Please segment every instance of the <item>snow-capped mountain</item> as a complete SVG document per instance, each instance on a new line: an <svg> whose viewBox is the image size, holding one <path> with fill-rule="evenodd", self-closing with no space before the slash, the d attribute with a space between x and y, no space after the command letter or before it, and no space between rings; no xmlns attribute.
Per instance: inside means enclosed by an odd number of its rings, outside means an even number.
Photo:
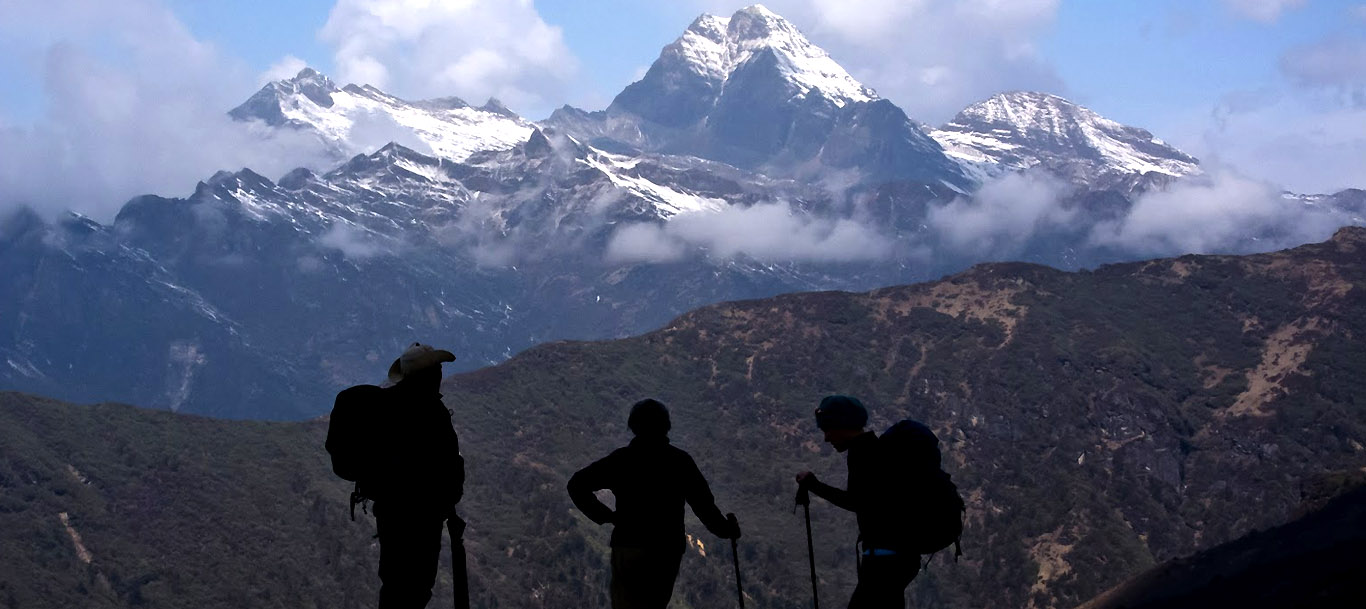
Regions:
<svg viewBox="0 0 1366 609"><path fill-rule="evenodd" d="M719 161L772 176L814 181L842 172L841 182L873 183L902 179L968 190L972 182L955 162L899 108L853 78L821 48L811 43L795 26L762 6L756 5L739 10L728 19L704 14L662 52L643 78L625 88L605 111L588 112L568 107L558 110L545 122L595 146L618 152L648 151L687 155Z"/></svg>
<svg viewBox="0 0 1366 609"><path fill-rule="evenodd" d="M950 155L979 175L989 176L1041 166L1068 179L1090 183L1105 178L1149 175L1176 178L1201 172L1197 160L1160 140L1145 130L1120 124L1056 95L1034 92L1012 92L999 94L965 108L953 120L930 133Z"/></svg>
<svg viewBox="0 0 1366 609"><path fill-rule="evenodd" d="M451 160L463 160L476 151L508 149L526 140L533 129L532 125L492 98L482 107L473 107L456 97L410 102L387 94L371 86L350 84L340 89L327 77L307 67L291 79L269 83L244 103L231 111L230 115L239 120L260 120L271 126L285 126L313 131L342 158L374 150L392 141Z"/></svg>
<svg viewBox="0 0 1366 609"><path fill-rule="evenodd" d="M704 117L720 96L734 75L752 61L771 63L772 74L764 75L774 78L781 88L779 102L799 101L815 94L837 107L877 99L876 93L853 78L822 49L811 43L791 23L759 4L737 11L730 19L706 14L696 19L676 41L666 46L643 79L628 86L613 102L613 108L630 111L662 125L686 126ZM693 102L694 108L672 108L670 101Z"/></svg>
<svg viewBox="0 0 1366 609"><path fill-rule="evenodd" d="M475 109L454 98L410 103L370 87L339 87L313 69L268 85L232 112L233 117L316 134L343 157L329 168L298 169L276 179L245 169L211 175L184 198L139 197L127 202L110 227L79 217L48 224L31 214L0 222L0 330L0 386L83 400L113 399L230 417L295 418L322 413L336 389L381 376L386 358L412 339L436 343L461 353L461 368L493 363L541 341L604 338L643 332L701 304L809 290L858 290L931 278L1001 255L1070 269L1125 259L1126 253L1098 248L1087 239L1095 225L1127 214L1135 192L1198 171L1195 160L1136 130L1049 95L1012 93L973 106L936 133L951 155L892 103L860 84L788 22L758 5L725 18L701 16L663 52L646 75L597 113L567 108L536 125L493 103ZM971 193L986 178L1013 170L1058 172L1079 186L1059 204L1068 223L1031 229L1005 252L946 246L944 217L980 218ZM733 244L822 242L847 249L864 237L893 244L881 259L765 257ZM1289 200L1335 218L1362 218L1365 197L1355 191ZM627 230L637 237L635 258L609 256ZM69 319L99 319L108 322L72 328ZM756 208L778 214L736 221ZM665 241L667 256L644 256Z"/></svg>

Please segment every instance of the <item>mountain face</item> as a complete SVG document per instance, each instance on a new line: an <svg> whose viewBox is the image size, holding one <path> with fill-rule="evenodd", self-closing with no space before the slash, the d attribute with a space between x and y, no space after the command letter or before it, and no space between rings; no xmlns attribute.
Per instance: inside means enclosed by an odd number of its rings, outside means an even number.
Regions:
<svg viewBox="0 0 1366 609"><path fill-rule="evenodd" d="M966 108L947 124L931 132L931 136L945 148L946 152L982 176L993 176L1012 171L1041 167L1070 180L1084 183L1111 182L1126 176L1146 176L1165 181L1199 173L1198 161L1165 143L1145 130L1120 124L1055 95L1033 92L1013 92L999 94Z"/></svg>
<svg viewBox="0 0 1366 609"><path fill-rule="evenodd" d="M1366 329L1366 229L1351 227L1324 243L1253 256L1185 256L1069 273L1027 264L989 264L941 280L862 293L818 292L707 306L642 336L615 341L550 343L532 348L497 366L448 377L442 386L469 467L464 516L475 607L561 607L606 604L608 530L581 518L562 489L571 473L629 440L626 411L636 399L655 396L671 408L672 442L693 454L723 510L737 512L745 533L738 543L748 605L791 608L810 606L804 528L792 508L792 474L809 468L831 484L844 484L844 459L823 445L810 412L823 394L852 393L869 405L874 431L909 415L928 424L940 438L945 464L968 503L961 562L937 561L908 588L913 607L1072 607L1164 561L1182 557L1290 519L1323 475L1365 467L1366 415L1358 405L1366 389L1366 351L1358 338ZM373 521L346 517L347 486L328 473L321 420L286 424L222 421L114 406L80 407L0 393L0 602L16 606L360 606L374 601ZM675 595L687 607L718 607L734 600L729 550L688 516L689 543ZM843 603L855 582L853 518L819 500L811 508L822 604Z"/></svg>
<svg viewBox="0 0 1366 609"><path fill-rule="evenodd" d="M462 161L476 151L509 149L526 140L533 129L532 125L491 98L485 106L475 108L455 97L412 102L399 99L368 85L360 86L352 84L339 88L327 77L310 68L304 68L295 78L270 83L228 114L242 121L259 120L270 126L294 128L313 133L341 158L372 151L390 142L398 142L415 149L456 161Z"/></svg>
<svg viewBox="0 0 1366 609"><path fill-rule="evenodd" d="M144 251L124 243L111 228L75 215L51 226L35 216L23 213L0 222L0 271L6 279L0 293L0 335L7 338L0 346L0 378L5 386L46 392L76 400L96 401L110 395L136 397L162 408L220 412L228 407L239 416L277 417L288 412L278 397L315 394L327 388L310 378L291 373L291 366L245 339L243 325ZM225 396L214 408L202 408L206 396Z"/></svg>
<svg viewBox="0 0 1366 609"><path fill-rule="evenodd" d="M682 213L751 205L775 194L820 203L814 192L714 163L683 157L624 158L585 147L564 136L538 132L511 150L479 152L459 164L394 145L353 159L322 175L299 169L276 182L247 170L218 173L183 200L144 196L127 203L110 227L76 217L51 226L31 214L7 223L0 239L8 281L0 289L0 306L17 314L0 321L5 336L3 386L91 401L109 398L216 416L279 419L312 417L327 411L333 393L347 385L380 380L389 360L407 343L422 339L459 352L466 368L494 363L543 340L624 335L649 330L690 307L738 297L754 297L820 286L872 286L890 281L897 269L800 266L737 260L712 264L612 262L606 253L617 225L662 221ZM71 319L111 321L73 326Z"/></svg>
<svg viewBox="0 0 1366 609"><path fill-rule="evenodd" d="M791 23L758 4L724 18L707 15L698 18L678 40L667 46L643 78L624 89L604 112L590 113L564 107L545 122L598 147L683 154L711 159L781 177L818 178L831 171L856 171L867 181L907 180L966 189L971 183L959 168L904 112L849 75L826 52L808 41Z"/></svg>
<svg viewBox="0 0 1366 609"><path fill-rule="evenodd" d="M218 172L181 197L140 196L127 203L110 226L75 216L48 223L30 214L0 221L0 265L13 280L1 283L0 340L0 386L83 401L109 399L217 416L277 419L304 418L324 413L339 388L378 379L388 358L416 339L459 351L462 368L493 364L544 340L614 338L647 331L701 304L812 290L862 290L942 276L982 261L1008 258L1072 269L1131 259L1131 254L1094 243L1095 227L1124 217L1144 190L1163 188L1191 165L1138 130L1116 125L1057 98L1023 93L1001 98L1035 99L964 111L957 135L978 143L989 134L1001 155L965 165L949 156L896 106L860 84L784 19L756 5L726 18L702 16L603 112L565 109L540 125L527 122L496 103L474 109L454 97L410 103L366 86L338 86L312 69L267 86L230 114L239 119L315 134L345 158L330 167L266 177L247 169ZM1019 171L1052 173L1071 183L1054 210L1068 221L1023 228L1029 237L961 239L954 233L1024 205L993 182L1008 208L992 211L975 202L977 180ZM1328 217L1322 224L1366 223L1360 190L1333 195L1287 195L1285 203ZM1245 251L1260 251L1286 240L1272 230L1247 235ZM70 319L102 321L75 327Z"/></svg>

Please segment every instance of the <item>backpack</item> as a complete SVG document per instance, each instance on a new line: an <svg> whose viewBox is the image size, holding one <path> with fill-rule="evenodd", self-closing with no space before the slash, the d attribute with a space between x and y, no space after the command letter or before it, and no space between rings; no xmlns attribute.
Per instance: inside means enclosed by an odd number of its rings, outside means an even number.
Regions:
<svg viewBox="0 0 1366 609"><path fill-rule="evenodd" d="M342 390L336 397L330 418L325 447L331 458L332 469L341 479L356 482L368 477L372 465L368 460L367 445L371 443L384 393L382 388L374 385L358 385Z"/></svg>
<svg viewBox="0 0 1366 609"><path fill-rule="evenodd" d="M901 514L894 520L901 525L897 535L903 539L906 547L920 554L933 554L950 546L955 545L955 560L962 554L959 542L962 533L965 505L949 474L942 470L938 439L928 427L912 419L905 419L890 427L879 439L879 449L896 479L888 482L898 488L894 494L897 505L892 507Z"/></svg>

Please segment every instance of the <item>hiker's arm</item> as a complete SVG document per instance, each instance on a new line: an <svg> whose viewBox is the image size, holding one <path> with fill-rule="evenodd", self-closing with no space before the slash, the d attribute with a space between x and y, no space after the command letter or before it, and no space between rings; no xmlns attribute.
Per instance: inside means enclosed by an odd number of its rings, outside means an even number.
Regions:
<svg viewBox="0 0 1366 609"><path fill-rule="evenodd" d="M809 472L804 472L798 475L798 482L812 493L836 506L849 511L857 511L857 504L852 494L845 490L820 482L814 474Z"/></svg>
<svg viewBox="0 0 1366 609"><path fill-rule="evenodd" d="M577 508L591 520L598 524L606 524L614 521L615 513L596 497L595 492L610 486L610 476L611 466L609 462L610 456L592 464L576 473L571 477L567 485L567 489L571 499Z"/></svg>
<svg viewBox="0 0 1366 609"><path fill-rule="evenodd" d="M452 483L454 487L454 503L458 503L463 497L463 487L465 480L465 469L463 456L459 453L458 444L453 455L452 464L453 478Z"/></svg>
<svg viewBox="0 0 1366 609"><path fill-rule="evenodd" d="M739 531L735 530L716 505L714 497L704 477L691 457L687 457L684 465L685 469L685 497L687 502L692 508L694 513L709 531L722 538L734 538L739 536Z"/></svg>
<svg viewBox="0 0 1366 609"><path fill-rule="evenodd" d="M460 452L458 437L448 419L446 425L437 427L441 434L449 433L444 444L448 453L441 458L449 459L450 478L449 483L453 488L452 493L453 499L452 503L457 503L463 498L463 487L465 480L465 465L463 457Z"/></svg>

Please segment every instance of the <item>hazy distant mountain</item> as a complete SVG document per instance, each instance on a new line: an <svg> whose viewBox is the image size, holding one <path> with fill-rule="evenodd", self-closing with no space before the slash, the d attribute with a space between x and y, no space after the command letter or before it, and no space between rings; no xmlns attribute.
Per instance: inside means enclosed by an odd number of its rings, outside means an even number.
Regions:
<svg viewBox="0 0 1366 609"><path fill-rule="evenodd" d="M929 283L857 293L818 292L707 306L680 317L658 331L618 341L545 343L494 367L448 377L443 387L470 471L464 500L475 607L562 607L606 604L608 532L574 511L563 489L569 474L628 439L625 412L639 397L657 397L672 408L672 441L694 455L724 510L737 512L746 534L738 543L748 606L810 607L804 528L792 508L794 472L809 468L836 485L844 479L844 460L822 444L810 412L821 395L855 393L869 405L875 430L907 415L926 422L941 438L945 464L968 503L963 559L957 565L941 556L910 586L911 605L962 608L1072 607L1150 568L1288 520L1323 474L1362 468L1366 417L1358 402L1366 387L1366 257L1366 228L1350 228L1325 243L1254 256L1185 256L1068 273L1028 264L991 264ZM350 522L344 511L348 487L328 473L321 421L281 424L218 421L110 406L78 407L0 392L0 602L22 607L239 607L364 606L375 598L373 521ZM675 597L690 607L718 607L734 601L730 550L688 516L689 543ZM846 513L818 500L811 509L823 606L844 602L854 582L854 522ZM1361 527L1297 535L1274 544L1270 556L1290 558L1314 539L1350 541Z"/></svg>

